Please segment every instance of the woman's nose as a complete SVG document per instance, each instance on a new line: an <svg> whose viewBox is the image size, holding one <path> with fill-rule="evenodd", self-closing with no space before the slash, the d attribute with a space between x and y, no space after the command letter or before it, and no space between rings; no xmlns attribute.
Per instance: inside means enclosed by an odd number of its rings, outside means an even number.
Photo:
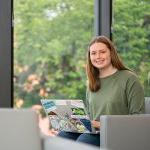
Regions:
<svg viewBox="0 0 150 150"><path fill-rule="evenodd" d="M96 55L96 58L100 58L100 54L99 51Z"/></svg>

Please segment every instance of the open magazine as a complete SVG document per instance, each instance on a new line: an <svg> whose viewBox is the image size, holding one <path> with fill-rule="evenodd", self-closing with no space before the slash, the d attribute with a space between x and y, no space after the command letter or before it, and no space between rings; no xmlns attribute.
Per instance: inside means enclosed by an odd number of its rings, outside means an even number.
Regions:
<svg viewBox="0 0 150 150"><path fill-rule="evenodd" d="M61 131L73 132L80 133L92 133L96 134L100 132L98 131L97 131L91 126L91 122L85 110L83 101L81 100L62 100L42 99L41 102L44 109L49 118L51 126L56 130Z"/></svg>

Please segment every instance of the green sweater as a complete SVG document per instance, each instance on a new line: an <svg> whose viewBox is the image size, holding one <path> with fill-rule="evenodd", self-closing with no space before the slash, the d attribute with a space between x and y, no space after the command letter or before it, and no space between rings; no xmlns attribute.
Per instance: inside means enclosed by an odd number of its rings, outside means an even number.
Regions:
<svg viewBox="0 0 150 150"><path fill-rule="evenodd" d="M140 83L135 74L127 70L121 70L114 73L114 74L107 77L103 78L100 79L101 84L101 88L100 90L96 92L92 92L88 90L87 91L87 95L86 102L87 110L89 113L91 120L99 120L101 114L102 115L120 115L137 114L144 113L144 92L142 87Z"/></svg>

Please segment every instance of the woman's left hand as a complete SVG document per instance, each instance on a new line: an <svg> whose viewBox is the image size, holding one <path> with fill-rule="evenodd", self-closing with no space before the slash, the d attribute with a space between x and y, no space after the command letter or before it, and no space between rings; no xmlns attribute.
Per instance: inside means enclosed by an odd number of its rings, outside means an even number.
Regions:
<svg viewBox="0 0 150 150"><path fill-rule="evenodd" d="M100 122L98 121L92 120L94 121L91 121L93 127L100 129Z"/></svg>

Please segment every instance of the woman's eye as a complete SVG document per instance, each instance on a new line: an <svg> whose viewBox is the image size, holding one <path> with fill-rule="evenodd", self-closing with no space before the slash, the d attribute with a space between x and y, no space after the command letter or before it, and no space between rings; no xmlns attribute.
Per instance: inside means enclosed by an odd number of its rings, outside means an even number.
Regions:
<svg viewBox="0 0 150 150"><path fill-rule="evenodd" d="M91 53L91 55L95 55L97 53L92 52L94 53Z"/></svg>

